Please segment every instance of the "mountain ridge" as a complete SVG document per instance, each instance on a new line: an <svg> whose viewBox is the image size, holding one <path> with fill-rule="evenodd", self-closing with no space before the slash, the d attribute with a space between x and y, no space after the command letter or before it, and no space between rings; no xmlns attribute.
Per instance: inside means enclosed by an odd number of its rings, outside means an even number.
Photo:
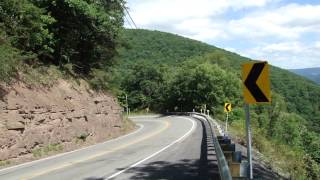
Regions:
<svg viewBox="0 0 320 180"><path fill-rule="evenodd" d="M304 77L313 81L320 85L320 67L312 67L314 68L308 68L294 69L290 69L288 70L294 73Z"/></svg>

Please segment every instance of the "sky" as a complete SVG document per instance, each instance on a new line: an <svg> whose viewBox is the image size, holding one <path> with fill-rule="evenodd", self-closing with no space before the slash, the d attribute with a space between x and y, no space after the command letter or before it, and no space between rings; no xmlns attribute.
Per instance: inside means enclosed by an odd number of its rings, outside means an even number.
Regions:
<svg viewBox="0 0 320 180"><path fill-rule="evenodd" d="M202 41L207 43L239 54L257 60L267 60L270 64L287 69L293 69L315 67L320 67L320 0L215 0L127 0L127 5L130 14L138 28L163 31ZM130 25L126 20L125 27L130 28Z"/></svg>

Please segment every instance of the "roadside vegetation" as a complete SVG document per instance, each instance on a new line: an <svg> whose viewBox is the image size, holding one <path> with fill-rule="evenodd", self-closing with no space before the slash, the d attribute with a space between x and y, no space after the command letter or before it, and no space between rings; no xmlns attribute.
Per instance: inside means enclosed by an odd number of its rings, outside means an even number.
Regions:
<svg viewBox="0 0 320 180"><path fill-rule="evenodd" d="M10 161L6 160L1 160L0 163L0 167L9 165L10 163Z"/></svg>
<svg viewBox="0 0 320 180"><path fill-rule="evenodd" d="M49 155L49 154L54 153L61 152L63 149L63 145L61 144L50 144L44 147L40 147L32 150L32 152L33 156L37 158Z"/></svg>

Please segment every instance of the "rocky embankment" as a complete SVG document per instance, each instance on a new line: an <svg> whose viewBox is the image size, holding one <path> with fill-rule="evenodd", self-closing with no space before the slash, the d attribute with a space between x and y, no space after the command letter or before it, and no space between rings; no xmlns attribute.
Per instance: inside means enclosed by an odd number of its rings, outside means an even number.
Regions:
<svg viewBox="0 0 320 180"><path fill-rule="evenodd" d="M31 160L52 154L57 153L52 151L69 151L87 145L103 141L110 138L118 136L133 129L133 125L121 118L121 109L114 97L110 95L92 91L85 82L81 82L80 85L61 80L53 87L49 88L41 88L29 87L23 83L17 83L10 86L0 85L0 162L5 162L14 164ZM52 148L58 146L60 148Z"/></svg>

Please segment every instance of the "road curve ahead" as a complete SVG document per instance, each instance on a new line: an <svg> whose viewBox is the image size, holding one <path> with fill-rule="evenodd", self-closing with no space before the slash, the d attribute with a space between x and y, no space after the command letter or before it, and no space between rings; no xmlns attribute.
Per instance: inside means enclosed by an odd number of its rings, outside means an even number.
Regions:
<svg viewBox="0 0 320 180"><path fill-rule="evenodd" d="M0 179L11 180L27 180L31 179L40 180L60 180L67 179L94 180L117 179L219 179L217 163L211 137L206 122L189 117L177 116L154 117L150 116L139 116L131 118L135 123L139 125L139 129L132 133L119 138L102 143L79 150L40 160L0 170Z"/></svg>

